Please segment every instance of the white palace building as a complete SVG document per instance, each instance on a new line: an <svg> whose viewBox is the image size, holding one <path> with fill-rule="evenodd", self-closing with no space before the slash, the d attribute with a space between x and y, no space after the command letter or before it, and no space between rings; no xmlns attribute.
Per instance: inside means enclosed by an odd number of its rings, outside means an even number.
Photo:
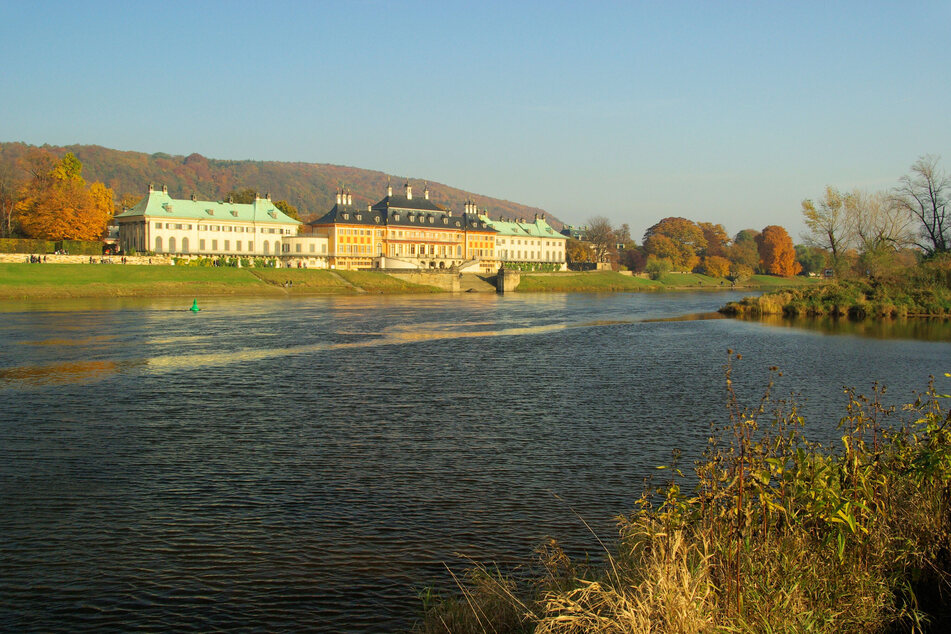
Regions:
<svg viewBox="0 0 951 634"><path fill-rule="evenodd" d="M280 256L283 237L297 235L300 222L289 217L273 205L269 195L248 204L242 204L225 201L218 202L171 198L165 186L158 192L150 184L147 196L131 208L113 218L119 228L119 247L124 252L152 252L158 254L194 255L210 257L233 256Z"/></svg>

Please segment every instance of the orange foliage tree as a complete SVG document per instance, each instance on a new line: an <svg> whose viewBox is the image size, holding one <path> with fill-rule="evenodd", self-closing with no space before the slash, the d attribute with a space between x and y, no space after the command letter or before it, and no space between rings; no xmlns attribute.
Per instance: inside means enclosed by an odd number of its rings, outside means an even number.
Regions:
<svg viewBox="0 0 951 634"><path fill-rule="evenodd" d="M666 258L670 260L677 271L691 271L700 261L699 253L706 247L706 241L702 230L695 222L679 217L667 217L645 231L643 244L645 252L658 258Z"/></svg>
<svg viewBox="0 0 951 634"><path fill-rule="evenodd" d="M83 164L70 152L58 161L50 152L38 150L25 157L24 166L32 175L32 179L22 188L20 201L16 205L17 219L22 233L29 238L56 240L100 240L114 211L113 191L98 181L87 187L81 175Z"/></svg>
<svg viewBox="0 0 951 634"><path fill-rule="evenodd" d="M708 255L703 260L701 267L704 273L712 277L727 277L730 272L730 260L724 257L715 255Z"/></svg>
<svg viewBox="0 0 951 634"><path fill-rule="evenodd" d="M764 273L785 277L792 277L801 271L801 266L797 260L793 242L784 228L775 225L771 225L764 228L760 235L756 237L760 260L760 268Z"/></svg>

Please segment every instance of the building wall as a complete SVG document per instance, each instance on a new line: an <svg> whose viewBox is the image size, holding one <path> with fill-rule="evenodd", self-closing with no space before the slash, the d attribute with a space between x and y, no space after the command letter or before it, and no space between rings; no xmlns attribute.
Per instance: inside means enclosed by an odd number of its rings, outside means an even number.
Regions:
<svg viewBox="0 0 951 634"><path fill-rule="evenodd" d="M137 217L127 220L119 219L119 244L124 251L152 252L158 254L172 254L212 256L277 256L281 254L282 239L297 234L297 226L274 223L254 223L217 219L212 221L174 218Z"/></svg>

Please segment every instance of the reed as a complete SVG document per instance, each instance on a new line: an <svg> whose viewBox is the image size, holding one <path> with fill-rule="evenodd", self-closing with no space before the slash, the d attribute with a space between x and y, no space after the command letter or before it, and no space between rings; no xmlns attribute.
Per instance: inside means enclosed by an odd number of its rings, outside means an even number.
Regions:
<svg viewBox="0 0 951 634"><path fill-rule="evenodd" d="M794 402L773 398L771 382L756 405L742 407L733 389L733 370L740 357L731 353L725 371L730 419L712 430L710 443L689 480L675 463L665 468L671 479L645 490L635 511L619 520L619 541L601 568L578 567L562 554L556 566L551 563L556 544L546 547L540 574L522 585L481 567L477 581L459 581L465 599L431 603L419 631L555 632L848 632L925 631L930 622L946 619L951 590L951 418L933 381L916 401L899 408L884 405L885 388L875 385L869 397L847 389L848 403L840 419L840 443L829 447L810 441L803 433L803 420Z"/></svg>

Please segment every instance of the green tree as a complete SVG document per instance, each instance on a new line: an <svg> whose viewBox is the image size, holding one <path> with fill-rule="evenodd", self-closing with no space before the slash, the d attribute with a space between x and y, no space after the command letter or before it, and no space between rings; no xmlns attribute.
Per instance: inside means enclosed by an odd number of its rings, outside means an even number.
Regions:
<svg viewBox="0 0 951 634"><path fill-rule="evenodd" d="M274 206L286 215L296 220L300 221L301 219L297 208L285 200L280 200L273 202Z"/></svg>
<svg viewBox="0 0 951 634"><path fill-rule="evenodd" d="M814 273L819 274L825 269L827 253L825 250L815 246L807 245L795 245L796 260L799 262L803 273L809 274Z"/></svg>
<svg viewBox="0 0 951 634"><path fill-rule="evenodd" d="M737 233L733 240L733 244L728 251L728 258L732 263L743 266L749 269L751 273L759 268L759 255L757 242L756 240L759 235L758 231L751 229L745 229Z"/></svg>
<svg viewBox="0 0 951 634"><path fill-rule="evenodd" d="M646 262L645 269L651 280L658 280L664 275L668 273L673 269L673 265L668 258L653 256L655 255L649 255Z"/></svg>

